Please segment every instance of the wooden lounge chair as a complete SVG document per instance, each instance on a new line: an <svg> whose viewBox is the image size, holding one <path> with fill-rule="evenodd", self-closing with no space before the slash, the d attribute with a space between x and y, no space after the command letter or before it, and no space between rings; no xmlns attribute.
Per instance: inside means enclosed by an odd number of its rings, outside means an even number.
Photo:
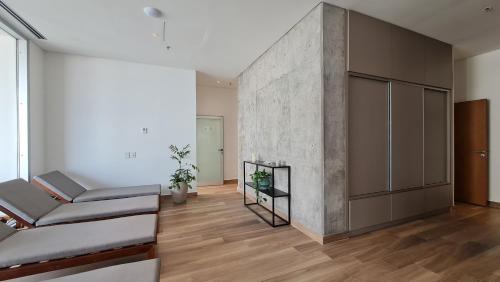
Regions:
<svg viewBox="0 0 500 282"><path fill-rule="evenodd" d="M155 250L157 226L157 215L140 215L134 216L90 222L78 223L43 227L31 229L16 230L0 222L0 280L10 279L23 276L107 260L144 253L150 258L156 258Z"/></svg>
<svg viewBox="0 0 500 282"><path fill-rule="evenodd" d="M40 187L59 200L65 202L83 202L114 199L153 195L160 195L161 188L161 184L110 188L92 189L88 190L64 174L59 171L53 171L48 173L40 175L34 177L32 183Z"/></svg>
<svg viewBox="0 0 500 282"><path fill-rule="evenodd" d="M145 196L102 201L64 204L54 199L48 194L22 179L17 179L8 182L0 183L0 211L16 219L18 222L27 227L34 227L66 223L71 223L84 221L97 220L141 214L156 213L159 211L159 196Z"/></svg>
<svg viewBox="0 0 500 282"><path fill-rule="evenodd" d="M46 282L90 282L88 281L97 282L135 282L139 281L144 282L159 282L160 262L159 258L135 262L117 265L93 270L72 275L70 275L43 281Z"/></svg>

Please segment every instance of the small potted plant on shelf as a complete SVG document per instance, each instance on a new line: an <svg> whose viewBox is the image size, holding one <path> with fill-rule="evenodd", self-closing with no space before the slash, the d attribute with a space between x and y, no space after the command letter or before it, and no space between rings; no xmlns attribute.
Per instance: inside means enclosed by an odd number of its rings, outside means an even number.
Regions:
<svg viewBox="0 0 500 282"><path fill-rule="evenodd" d="M258 169L255 173L251 174L251 177L254 185L256 197L256 199L258 203L262 203L267 201L267 199L260 195L260 191L269 189L269 188L271 184L271 174L264 170L259 171Z"/></svg>
<svg viewBox="0 0 500 282"><path fill-rule="evenodd" d="M188 188L191 189L191 182L196 179L194 172L198 171L197 166L184 162L191 152L189 144L180 149L174 145L170 145L169 149L172 151L171 159L176 160L178 164L178 167L172 175L170 181L171 185L170 187L174 203L181 204L185 202L187 197Z"/></svg>

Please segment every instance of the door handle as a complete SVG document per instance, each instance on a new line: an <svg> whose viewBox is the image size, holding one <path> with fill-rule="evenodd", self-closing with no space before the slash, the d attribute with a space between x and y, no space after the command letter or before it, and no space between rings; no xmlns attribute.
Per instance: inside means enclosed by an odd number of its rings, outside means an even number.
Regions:
<svg viewBox="0 0 500 282"><path fill-rule="evenodd" d="M479 151L474 151L474 153L476 153L480 154L481 157L484 158L487 156L488 152L487 150L477 150Z"/></svg>
<svg viewBox="0 0 500 282"><path fill-rule="evenodd" d="M224 149L222 148L218 150L219 152L223 153L224 151Z"/></svg>

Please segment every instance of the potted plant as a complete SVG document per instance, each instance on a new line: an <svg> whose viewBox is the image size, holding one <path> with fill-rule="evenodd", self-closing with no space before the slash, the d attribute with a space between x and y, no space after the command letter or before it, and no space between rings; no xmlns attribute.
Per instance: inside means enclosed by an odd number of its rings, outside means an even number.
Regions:
<svg viewBox="0 0 500 282"><path fill-rule="evenodd" d="M185 160L191 152L189 144L180 149L174 145L170 145L169 149L172 151L171 159L176 160L178 164L178 167L172 175L170 181L171 185L170 187L172 196L174 203L178 204L185 203L187 196L188 188L192 188L190 183L196 179L194 172L199 170L195 165L187 163Z"/></svg>
<svg viewBox="0 0 500 282"><path fill-rule="evenodd" d="M260 195L260 191L269 189L269 188L271 184L271 174L264 170L259 171L258 169L255 173L251 174L251 177L254 184L256 197L257 202L260 203L267 201L267 199Z"/></svg>

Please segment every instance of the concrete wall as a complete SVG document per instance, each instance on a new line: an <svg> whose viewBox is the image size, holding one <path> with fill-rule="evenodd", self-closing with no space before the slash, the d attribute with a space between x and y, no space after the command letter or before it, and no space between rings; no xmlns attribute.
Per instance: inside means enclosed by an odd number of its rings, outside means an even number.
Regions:
<svg viewBox="0 0 500 282"><path fill-rule="evenodd" d="M463 60L455 61L455 84L454 88L455 94L455 102L483 99L489 99L489 105L490 124L489 141L490 148L489 157L490 166L489 181L489 201L500 202L500 174L496 173L500 168L500 150L497 150L496 145L500 143L500 127L497 126L500 124L500 98L497 91L500 87L500 81L497 76L500 72L500 50L491 52Z"/></svg>
<svg viewBox="0 0 500 282"><path fill-rule="evenodd" d="M197 85L197 115L220 116L224 116L224 180L229 180L236 179L238 174L238 156L238 141L237 126L238 114L237 89L235 88L220 87L201 85Z"/></svg>
<svg viewBox="0 0 500 282"><path fill-rule="evenodd" d="M292 168L292 221L319 235L335 232L337 228L344 232L345 224L345 213L331 214L345 208L344 164L345 154L343 96L343 85L345 71L344 34L345 10L326 5L320 4L307 15L241 74L239 81L239 179L241 185L243 178L242 161L250 159L253 152L262 160L267 161L285 160ZM277 202L278 210L286 213L285 201ZM286 184L282 175L278 176L277 186ZM323 69L323 53L325 53L329 65ZM324 48L323 43L323 36L332 45ZM323 16L328 27L323 30ZM324 126L331 128L325 136ZM325 212L332 218L325 219ZM335 188L330 185L340 185Z"/></svg>
<svg viewBox="0 0 500 282"><path fill-rule="evenodd" d="M323 51L324 103L323 107L324 113L324 234L334 234L346 232L348 228L347 223L347 216L346 151L347 136L346 129L346 102L345 97L346 63L346 10L324 3L323 16Z"/></svg>
<svg viewBox="0 0 500 282"><path fill-rule="evenodd" d="M45 116L46 170L58 169L67 172L88 187L122 186L155 183L162 183L165 192L171 174L176 167L175 161L170 159L169 144L175 144L181 146L188 144L192 146L191 162L196 164L196 76L194 70L184 70L112 60L47 52L45 56ZM136 158L125 158L125 152L136 152ZM148 128L148 134L142 134L142 127Z"/></svg>

